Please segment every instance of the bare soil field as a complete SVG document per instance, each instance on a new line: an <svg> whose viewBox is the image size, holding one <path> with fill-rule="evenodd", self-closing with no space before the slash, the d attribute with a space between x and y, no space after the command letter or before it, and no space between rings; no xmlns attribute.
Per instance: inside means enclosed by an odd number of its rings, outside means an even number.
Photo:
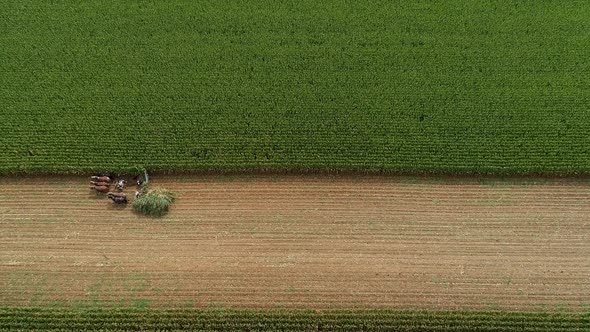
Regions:
<svg viewBox="0 0 590 332"><path fill-rule="evenodd" d="M307 176L155 176L150 184L175 191L179 198L168 215L158 220L134 214L130 205L120 209L105 198L88 190L86 177L35 178L0 178L0 306L89 306L283 308L358 308L581 311L590 309L590 182L583 180L484 180L451 178L435 180L399 177Z"/></svg>

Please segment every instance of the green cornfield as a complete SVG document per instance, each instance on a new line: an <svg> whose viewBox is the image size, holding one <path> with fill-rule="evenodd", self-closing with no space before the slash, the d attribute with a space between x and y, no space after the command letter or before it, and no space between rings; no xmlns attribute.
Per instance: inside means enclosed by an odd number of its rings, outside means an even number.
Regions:
<svg viewBox="0 0 590 332"><path fill-rule="evenodd" d="M143 165L150 171L336 171L523 174L590 174L590 24L590 2L580 1L393 1L300 0L296 1L245 0L163 1L0 1L0 173L76 173L105 169L122 172Z"/></svg>
<svg viewBox="0 0 590 332"><path fill-rule="evenodd" d="M128 310L108 309L90 310L23 308L0 308L0 331L114 331L184 331L188 330L201 331L406 331L426 332L443 331L469 332L478 331L482 332L513 331L531 332L588 331L590 327L590 316L586 314L542 313L449 312L439 312L417 311L413 312L377 310L357 311L328 311L324 312L296 310L288 311L216 310Z"/></svg>

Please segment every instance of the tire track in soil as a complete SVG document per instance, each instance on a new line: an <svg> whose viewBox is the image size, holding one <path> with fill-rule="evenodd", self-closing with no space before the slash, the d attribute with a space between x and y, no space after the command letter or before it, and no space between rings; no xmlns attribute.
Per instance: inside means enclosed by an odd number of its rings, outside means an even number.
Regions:
<svg viewBox="0 0 590 332"><path fill-rule="evenodd" d="M399 177L244 176L155 176L152 184L178 192L179 199L167 217L157 220L133 214L131 207L116 208L105 197L89 192L84 177L37 178L0 178L0 305L133 305L137 303L158 307L287 307L328 309L333 308L400 308L542 310L586 310L590 309L590 184L579 180L498 181L452 178L433 181Z"/></svg>

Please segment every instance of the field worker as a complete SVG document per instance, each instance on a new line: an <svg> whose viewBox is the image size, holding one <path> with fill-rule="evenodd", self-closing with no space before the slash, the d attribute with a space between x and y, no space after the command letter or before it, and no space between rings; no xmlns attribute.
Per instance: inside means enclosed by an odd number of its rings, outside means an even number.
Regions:
<svg viewBox="0 0 590 332"><path fill-rule="evenodd" d="M119 190L123 190L124 186L126 182L125 180L121 179L119 180L118 181L116 187Z"/></svg>

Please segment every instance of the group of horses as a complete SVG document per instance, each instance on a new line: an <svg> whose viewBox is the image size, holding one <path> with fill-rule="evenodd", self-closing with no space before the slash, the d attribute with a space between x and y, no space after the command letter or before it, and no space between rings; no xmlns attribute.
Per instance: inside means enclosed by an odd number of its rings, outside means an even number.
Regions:
<svg viewBox="0 0 590 332"><path fill-rule="evenodd" d="M124 204L128 203L128 201L125 193L119 192L111 192L110 188L112 180L110 176L102 175L91 176L90 189L97 191L95 192L107 193L107 197L115 203L120 204ZM127 181L120 179L115 184L117 190L122 191Z"/></svg>

